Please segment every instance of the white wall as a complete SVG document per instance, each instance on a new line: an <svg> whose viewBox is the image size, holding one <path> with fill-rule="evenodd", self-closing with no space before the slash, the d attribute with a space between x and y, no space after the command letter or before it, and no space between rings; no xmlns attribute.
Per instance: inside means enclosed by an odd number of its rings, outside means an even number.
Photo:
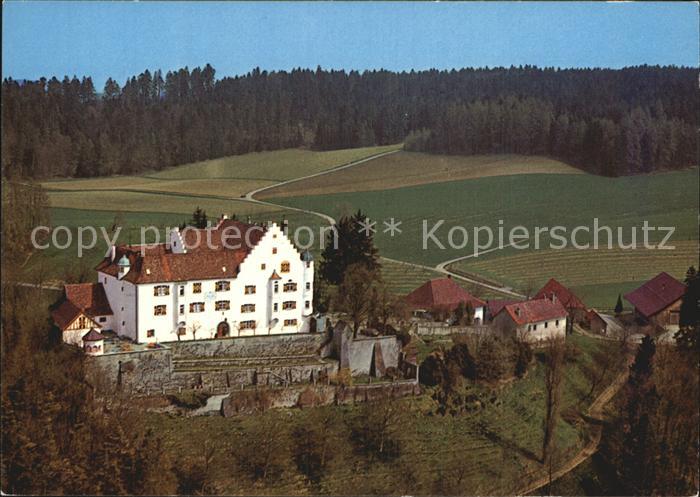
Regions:
<svg viewBox="0 0 700 497"><path fill-rule="evenodd" d="M98 273L98 282L102 283L108 300L113 313L111 320L110 327L102 326L102 329L110 329L119 335L128 337L134 340L137 339L136 333L137 329L136 320L136 296L137 290L136 286L131 283L103 273Z"/></svg>
<svg viewBox="0 0 700 497"><path fill-rule="evenodd" d="M299 332L308 330L308 317L313 313L313 261L306 267L299 252L285 236L276 224L272 224L265 234L240 266L237 279L226 279L194 280L176 283L140 284L137 292L126 288L122 294L121 286L123 282L109 276L100 275L114 314L114 329L117 333L135 338L141 343L178 341L177 324L184 321L186 333L179 340L203 339L215 337L217 325L226 318L230 328L230 336L248 336ZM168 285L169 296L154 296L154 286ZM257 322L256 330L239 330L239 323L250 320ZM230 300L229 311L215 311L215 301ZM217 281L230 281L230 290L217 292L214 287ZM205 312L190 313L190 303L204 302ZM274 284L269 280L274 270L282 279L278 280L278 291L274 293ZM154 315L155 305L166 305L166 315ZM296 291L284 292L284 284L290 281L297 284ZM255 311L242 313L240 307L245 304L255 304ZM282 308L285 301L296 301L296 308L287 310ZM245 294L246 285L255 285L256 294ZM134 324L132 333L127 332L128 326L120 327L121 321ZM281 264L286 261L290 264L289 272L281 272ZM201 283L201 293L193 293L194 282ZM296 326L284 326L285 320L296 319ZM179 288L182 284L185 288L184 295L179 296ZM148 330L154 330L154 337L147 337ZM184 305L184 315L179 313L179 305ZM311 283L310 289L306 290L306 281ZM304 308L307 300L310 304L309 309ZM277 311L273 311L275 302L278 306ZM277 322L270 326L273 319Z"/></svg>
<svg viewBox="0 0 700 497"><path fill-rule="evenodd" d="M519 328L518 332L521 338L530 341L537 341L557 337L563 338L566 334L566 324L567 318L565 317L558 320L554 320L542 321L528 325Z"/></svg>

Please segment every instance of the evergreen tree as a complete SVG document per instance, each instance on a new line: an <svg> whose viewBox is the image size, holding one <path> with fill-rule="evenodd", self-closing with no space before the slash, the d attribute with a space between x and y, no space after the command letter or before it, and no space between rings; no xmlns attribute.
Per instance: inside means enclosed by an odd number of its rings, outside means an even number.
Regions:
<svg viewBox="0 0 700 497"><path fill-rule="evenodd" d="M621 294L618 294L617 302L615 306L614 311L616 315L620 315L623 311L623 304Z"/></svg>
<svg viewBox="0 0 700 497"><path fill-rule="evenodd" d="M356 264L364 266L368 271L373 272L379 269L378 252L374 244L372 231L363 230L363 225L366 221L366 216L359 210L352 217L342 217L335 227L335 233L330 233L322 254L320 269L321 276L326 282L336 285L343 280L346 269L351 265Z"/></svg>

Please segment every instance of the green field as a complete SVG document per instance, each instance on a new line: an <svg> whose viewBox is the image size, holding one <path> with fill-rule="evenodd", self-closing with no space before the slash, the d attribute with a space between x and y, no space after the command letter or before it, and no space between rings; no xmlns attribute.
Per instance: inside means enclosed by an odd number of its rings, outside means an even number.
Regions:
<svg viewBox="0 0 700 497"><path fill-rule="evenodd" d="M510 494L522 484L522 474L541 468L540 458L544 404L543 367L537 360L527 377L502 387L497 395L486 387L471 387L483 402L483 409L456 416L435 414L436 403L427 395L400 401L405 407L405 417L398 436L403 446L399 459L386 463L367 463L363 456L352 452L349 444L342 442L348 437L344 421L357 414L357 407L347 406L322 408L332 411L336 419L329 435L338 439L331 464L318 486L309 485L299 475L289 459L283 474L270 481L269 486L253 484L240 474L230 455L237 434L260 421L261 416L281 415L273 412L252 416L222 417L175 417L164 414L150 414L146 423L164 437L168 452L175 453L184 460L197 458L206 440L215 448L213 472L217 493L272 494L374 494L385 495L397 493L438 494L438 480L443 480L454 494ZM610 344L575 335L570 338L582 352L575 362L567 364L563 389L562 412L572 409L587 392L589 385L581 371L583 365L591 362L590 351ZM581 427L560 420L556 433L557 445L563 453L575 452L582 444L583 431ZM305 421L314 410L284 410L285 426L290 427Z"/></svg>
<svg viewBox="0 0 700 497"><path fill-rule="evenodd" d="M476 259L469 259L453 264L454 268L464 272L479 274L522 290L540 288L550 277L554 277L574 290L590 306L602 309L614 309L618 294L627 292L663 270L681 280L690 265L697 264L698 250L698 240L680 240L674 243L675 250L627 250L619 249L579 250L575 249L532 251L512 255L500 256L495 252Z"/></svg>
<svg viewBox="0 0 700 497"><path fill-rule="evenodd" d="M399 153L389 155L346 169L267 190L261 194L260 198L283 197L303 195L315 195L344 192L375 191L426 184L486 177L525 174L584 174L580 170L559 161L539 156L500 155L452 156L426 154L403 151Z"/></svg>
<svg viewBox="0 0 700 497"><path fill-rule="evenodd" d="M505 246L510 228L519 225L527 227L532 237L529 250L519 250L509 247L460 262L460 269L490 277L522 289L531 277L535 286L551 276L561 276L566 284L566 271L589 271L588 279L580 279L569 283L580 288L593 306L609 307L610 295L618 296L615 284L622 278L620 289L630 288L625 282L638 282L664 269L678 276L690 265L697 262L697 195L698 173L696 169L643 176L612 178L578 174L538 174L491 177L394 189L381 192L355 192L313 196L272 198L271 202L325 212L337 217L361 209L373 220L379 220L375 240L382 254L391 258L432 266L444 261L474 254L473 227L490 226L494 235L494 245L498 246L499 219L503 221ZM573 227L589 226L590 232L578 232L578 244L592 243L593 219L598 218L599 226L612 226L617 239L617 227L622 227L624 244L631 242L631 227L636 226L638 243L642 241L642 224L645 219L652 226L674 226L675 232L668 243L680 248L673 251L649 251L631 256L627 253L620 258L617 252L602 257L600 250L564 251L547 250L551 239L545 231L540 237L540 250L535 250L534 227L565 226L568 238ZM463 249L450 248L447 234L454 225L467 229L469 240ZM429 239L425 250L422 242L423 220L427 220L428 232L440 219L445 221L435 233L445 248L441 249ZM393 217L401 221L402 233L392 238L383 232L382 222ZM576 268L561 268L562 258L574 252ZM664 235L652 231L649 240L658 242ZM514 267L508 268L509 259L503 259L504 269L500 268L500 259L511 256ZM601 234L600 245L606 245L606 234ZM456 231L455 242L462 243L462 237ZM596 296L598 289L604 290L600 298ZM483 233L482 244L489 238ZM526 261L516 267L520 260Z"/></svg>

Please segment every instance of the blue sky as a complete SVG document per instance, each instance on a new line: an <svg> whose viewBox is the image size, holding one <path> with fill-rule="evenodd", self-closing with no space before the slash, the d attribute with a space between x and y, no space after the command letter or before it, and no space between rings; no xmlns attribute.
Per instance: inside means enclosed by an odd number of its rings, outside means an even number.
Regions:
<svg viewBox="0 0 700 497"><path fill-rule="evenodd" d="M168 70L212 63L219 77L245 73L257 66L268 70L314 67L361 70L379 68L398 70L518 65L523 64L564 67L619 67L643 64L698 66L698 3L646 3L626 2L604 3L421 3L335 3L113 2L41 2L5 0L3 7L3 77L34 79L43 76L92 75L99 88L110 75L120 81L147 68Z"/></svg>

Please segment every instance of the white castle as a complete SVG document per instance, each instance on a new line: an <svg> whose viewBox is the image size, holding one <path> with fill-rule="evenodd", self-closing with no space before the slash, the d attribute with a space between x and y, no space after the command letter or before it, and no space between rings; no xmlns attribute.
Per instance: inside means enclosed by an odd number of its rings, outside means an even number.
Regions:
<svg viewBox="0 0 700 497"><path fill-rule="evenodd" d="M203 229L170 229L166 243L150 245L128 245L112 246L108 256L97 265L98 283L66 285L64 299L51 313L62 333L64 341L83 347L87 353L100 354L103 346L95 332L85 339L90 330L99 332L108 330L137 343L152 343L215 338L305 332L310 330L313 296L314 267L312 258L308 251L301 253L277 224L255 225L227 219L224 215L215 226Z"/></svg>

